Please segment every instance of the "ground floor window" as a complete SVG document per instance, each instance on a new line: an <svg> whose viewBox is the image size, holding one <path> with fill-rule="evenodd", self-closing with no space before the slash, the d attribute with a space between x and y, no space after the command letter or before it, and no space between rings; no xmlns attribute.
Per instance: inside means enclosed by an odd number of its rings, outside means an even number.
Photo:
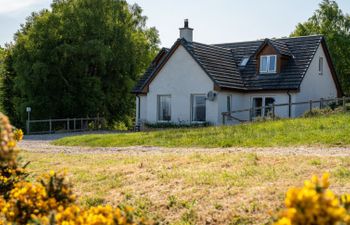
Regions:
<svg viewBox="0 0 350 225"><path fill-rule="evenodd" d="M169 95L159 95L158 98L158 120L161 121L170 121L171 119L171 96Z"/></svg>
<svg viewBox="0 0 350 225"><path fill-rule="evenodd" d="M195 122L202 122L206 121L206 95L192 95L192 121Z"/></svg>
<svg viewBox="0 0 350 225"><path fill-rule="evenodd" d="M227 112L231 112L232 110L232 98L229 94L229 96L227 96L226 103L227 108Z"/></svg>
<svg viewBox="0 0 350 225"><path fill-rule="evenodd" d="M275 102L275 99L271 97L254 97L252 102L253 112L253 117L259 117L268 116L272 111L272 106ZM264 109L261 107L265 106L265 108Z"/></svg>

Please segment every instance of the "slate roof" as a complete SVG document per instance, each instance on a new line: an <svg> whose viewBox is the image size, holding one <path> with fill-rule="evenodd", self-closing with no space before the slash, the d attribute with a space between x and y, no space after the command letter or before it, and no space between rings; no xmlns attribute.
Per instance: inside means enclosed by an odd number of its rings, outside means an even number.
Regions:
<svg viewBox="0 0 350 225"><path fill-rule="evenodd" d="M210 45L194 42L188 42L183 39L179 39L167 53L169 56L165 57L161 63L155 66L151 65L146 72L138 84L134 88L133 93L142 93L142 89L157 73L157 69L170 57L171 51L175 49L180 43L187 50L219 88L243 91L276 90L295 90L299 89L300 85L311 62L320 44L324 40L323 36L317 35L313 36L308 36L292 38L270 39L261 40L246 42L231 43ZM267 43L271 44L279 54L288 56L288 62L281 69L280 73L270 74L264 74L260 75L256 69L257 65L255 54ZM241 61L248 56L249 60L246 66L240 66Z"/></svg>
<svg viewBox="0 0 350 225"><path fill-rule="evenodd" d="M166 55L169 51L171 49L166 48L162 48L155 58L151 64L147 69L143 75L139 80L134 87L132 91L132 93L141 93L144 86L152 76L152 74L157 67L164 59ZM161 58L158 60L156 59Z"/></svg>

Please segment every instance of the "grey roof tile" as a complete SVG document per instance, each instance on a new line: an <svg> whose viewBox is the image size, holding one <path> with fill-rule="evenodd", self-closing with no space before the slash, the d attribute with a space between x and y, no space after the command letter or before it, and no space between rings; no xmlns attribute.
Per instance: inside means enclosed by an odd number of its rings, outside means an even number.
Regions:
<svg viewBox="0 0 350 225"><path fill-rule="evenodd" d="M231 43L210 45L194 42L188 42L183 39L177 40L182 44L198 63L213 81L214 83L223 88L246 91L263 90L287 90L298 89L315 53L323 38L321 35L309 36L293 38L270 39L245 42ZM254 55L266 41L273 45L280 54L290 56L287 64L282 68L280 73L274 74L259 74L256 69L257 63ZM152 64L145 73L133 90L134 93L141 93L142 89L147 82L156 74L154 73L159 64L164 63L163 61L156 65ZM250 59L245 67L238 66L245 57L249 57ZM167 55L172 50L166 49Z"/></svg>

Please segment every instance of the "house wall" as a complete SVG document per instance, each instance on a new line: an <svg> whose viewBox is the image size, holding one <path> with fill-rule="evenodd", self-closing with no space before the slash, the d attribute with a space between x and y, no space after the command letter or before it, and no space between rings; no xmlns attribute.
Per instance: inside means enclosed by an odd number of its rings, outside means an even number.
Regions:
<svg viewBox="0 0 350 225"><path fill-rule="evenodd" d="M157 111L158 95L171 95L171 122L178 123L191 123L191 94L206 94L210 91L213 91L214 83L207 75L187 51L180 45L170 59L150 84L147 96L140 96L140 101L141 111L140 115L142 120L152 123L156 123L158 118ZM315 54L315 56L310 65L300 86L300 92L291 92L291 102L296 102L314 100L320 100L320 98L333 98L337 96L337 90L332 77L322 46L320 45ZM222 113L227 111L227 96L231 96L232 101L231 106L233 111L238 110L251 108L254 97L273 97L275 100L275 104L283 104L289 102L289 97L287 91L281 92L237 93L239 92L222 92L218 91L217 98L213 101L206 101L206 120L215 126L223 123ZM292 106L291 113L292 117L300 116L309 109L309 104ZM287 105L282 107L276 107L276 115L280 117L288 117L290 112ZM249 120L249 112L232 114L242 120ZM323 75L319 75L318 69L319 57L323 57ZM226 124L234 124L239 122L236 120L226 120ZM320 107L318 102L314 107Z"/></svg>
<svg viewBox="0 0 350 225"><path fill-rule="evenodd" d="M136 97L136 123L141 122L145 122L147 119L147 97L146 95L143 95ZM139 112L140 110L140 118L138 118ZM140 99L138 100L138 97ZM140 101L141 102L137 102L139 101Z"/></svg>
<svg viewBox="0 0 350 225"><path fill-rule="evenodd" d="M206 94L210 91L213 91L214 85L213 81L208 76L181 44L168 61L150 84L147 96L147 108L146 117L148 122L152 123L156 123L158 119L157 108L158 95L171 95L171 122L178 123L191 123L191 94ZM213 124L217 124L218 112L218 100L210 101L206 100L206 120Z"/></svg>
<svg viewBox="0 0 350 225"><path fill-rule="evenodd" d="M296 100L297 102L313 100L318 101L322 98L326 99L329 98L337 98L337 89L334 82L329 65L328 65L326 57L322 47L322 45L320 45L315 54L315 56L312 61L309 68L306 73L300 87L300 92L296 94ZM309 104L304 104L306 105L297 106L295 112L296 116L299 116L309 109ZM323 56L323 74L319 76L319 58ZM319 103L313 105L314 108L319 107Z"/></svg>
<svg viewBox="0 0 350 225"><path fill-rule="evenodd" d="M287 92L276 92L254 93L249 93L245 94L234 92L221 92L218 94L219 112L219 118L218 120L221 125L222 121L222 113L227 111L227 96L232 96L232 111L248 109L252 108L253 97L273 97L275 100L275 104L284 104L289 102L289 97ZM279 107L276 107L275 112L276 116L285 118L289 116L289 110L288 106L283 106ZM242 112L231 114L235 117L241 120L249 120L250 118L249 111L245 112ZM233 120L226 120L225 124L233 124L240 123L236 120L232 119ZM291 92L292 102L296 101L295 100L295 94ZM291 115L294 116L294 108L291 109Z"/></svg>

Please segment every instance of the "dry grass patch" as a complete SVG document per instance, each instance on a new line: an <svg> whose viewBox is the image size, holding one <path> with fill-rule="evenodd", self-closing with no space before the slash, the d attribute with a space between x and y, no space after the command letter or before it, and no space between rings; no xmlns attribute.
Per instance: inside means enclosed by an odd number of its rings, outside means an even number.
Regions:
<svg viewBox="0 0 350 225"><path fill-rule="evenodd" d="M31 161L29 168L37 175L50 169L57 170L66 169L75 187L75 191L82 197L82 203L86 205L111 204L126 204L131 205L136 209L137 214L173 224L264 224L269 222L270 214L281 208L283 204L284 194L290 186L299 186L313 174L319 175L326 171L332 172L332 189L336 192L349 192L350 184L350 157L275 156L271 156L243 153L162 153L157 154L141 153L137 155L131 155L126 153L110 154L55 154L22 152L23 159Z"/></svg>

